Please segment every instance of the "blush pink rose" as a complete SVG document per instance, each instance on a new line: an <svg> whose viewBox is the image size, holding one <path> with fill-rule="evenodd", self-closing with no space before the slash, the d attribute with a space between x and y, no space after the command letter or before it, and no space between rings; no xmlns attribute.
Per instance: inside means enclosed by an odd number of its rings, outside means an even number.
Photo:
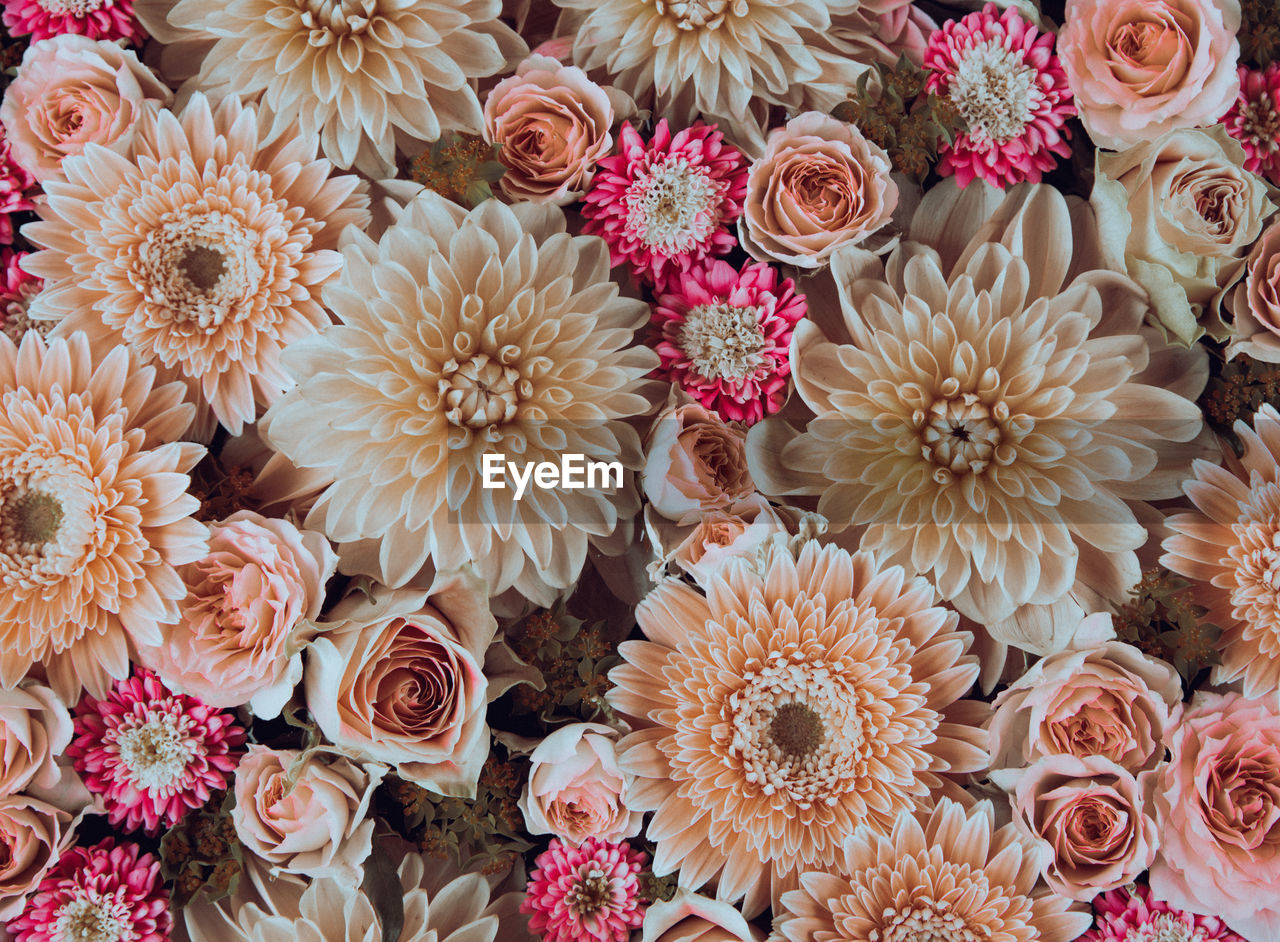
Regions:
<svg viewBox="0 0 1280 942"><path fill-rule="evenodd" d="M657 573L671 563L702 584L729 560L737 557L753 555L777 535L788 533L787 525L762 497L758 503L735 515L713 510L703 514L695 525L681 527L663 519L646 507L645 520L646 530L659 557L654 569Z"/></svg>
<svg viewBox="0 0 1280 942"><path fill-rule="evenodd" d="M1242 353L1254 359L1272 363L1280 363L1280 223L1273 222L1262 232L1247 258L1245 279L1235 286L1228 302L1234 317L1232 336L1227 349L1228 359Z"/></svg>
<svg viewBox="0 0 1280 942"><path fill-rule="evenodd" d="M44 789L56 788L64 775L56 760L71 741L74 730L70 714L67 708L50 689L32 680L26 680L17 688L0 690L0 795L14 794L33 786Z"/></svg>
<svg viewBox="0 0 1280 942"><path fill-rule="evenodd" d="M1148 811L1150 781L1144 789L1129 771L1102 757L1046 756L1022 772L994 776L998 784L1014 783L1012 798L1014 824L1021 832L1048 851L1043 875L1053 891L1079 901L1090 901L1096 894L1130 883L1152 863L1158 844L1158 831Z"/></svg>
<svg viewBox="0 0 1280 942"><path fill-rule="evenodd" d="M501 147L498 159L508 170L501 180L502 191L511 199L566 205L581 197L593 178L598 160L609 155L613 142L610 132L617 111L629 111L629 101L617 91L597 85L580 69L545 56L533 55L521 62L515 75L501 81L488 95L485 105L485 140Z"/></svg>
<svg viewBox="0 0 1280 942"><path fill-rule="evenodd" d="M1250 700L1237 693L1223 695L1199 691L1169 733L1170 762L1151 773L1154 805L1163 842L1149 878L1153 895L1181 909L1217 915L1249 942L1275 942L1280 936L1280 818L1280 714L1272 701Z"/></svg>
<svg viewBox="0 0 1280 942"><path fill-rule="evenodd" d="M819 112L806 112L769 133L764 154L750 166L739 233L742 246L758 261L779 261L810 270L827 264L832 254L843 246L860 244L888 223L898 202L898 187L890 176L892 168L886 151L866 139L856 127Z"/></svg>
<svg viewBox="0 0 1280 942"><path fill-rule="evenodd" d="M331 878L353 886L362 880L364 862L371 853L374 821L369 815L370 802L385 770L378 766L360 768L343 757L318 751L276 750L252 744L235 771L233 822L239 841L272 866L273 871L316 878Z"/></svg>
<svg viewBox="0 0 1280 942"><path fill-rule="evenodd" d="M686 889L679 889L671 900L653 902L645 913L642 927L641 942L760 942L764 934L748 922L737 908L728 903L692 893Z"/></svg>
<svg viewBox="0 0 1280 942"><path fill-rule="evenodd" d="M23 795L0 796L0 924L16 918L23 909L26 895L35 889L70 838L71 815L38 799Z"/></svg>
<svg viewBox="0 0 1280 942"><path fill-rule="evenodd" d="M691 526L704 514L712 511L733 514L755 507L761 500L747 467L745 447L746 435L741 428L727 424L714 413L696 404L671 405L656 419L649 435L641 481L645 495L653 509L671 521Z"/></svg>
<svg viewBox="0 0 1280 942"><path fill-rule="evenodd" d="M188 588L179 623L168 629L164 644L139 652L144 664L157 672L168 686L220 709L249 704L256 715L267 719L277 716L302 676L301 651L314 631L311 622L319 616L327 582L335 570L338 559L321 533L299 530L286 520L266 517L250 511L240 511L210 526L209 554L179 570Z"/></svg>
<svg viewBox="0 0 1280 942"><path fill-rule="evenodd" d="M1065 24L1058 38L1058 52L1069 81L1082 122L1096 145L1119 150L1176 129L1213 125L1233 105L1239 89L1237 32L1242 17L1238 0L1066 0Z"/></svg>
<svg viewBox="0 0 1280 942"><path fill-rule="evenodd" d="M353 759L393 765L401 777L445 796L474 797L479 772L489 752L489 731L485 721L486 702L501 692L488 683L483 665L497 630L485 583L469 571L440 574L429 591L377 589L368 599L359 593L341 602L308 650L305 677L306 704L324 735Z"/></svg>
<svg viewBox="0 0 1280 942"><path fill-rule="evenodd" d="M1081 650L1069 650L1043 658L996 698L990 732L992 769L1020 767L1053 755L1101 756L1134 773L1153 767L1164 758L1164 738L1171 711L1182 698L1179 677L1171 666L1121 641L1110 641Z"/></svg>
<svg viewBox="0 0 1280 942"><path fill-rule="evenodd" d="M59 174L63 158L81 153L89 142L106 146L127 138L142 111L153 104L167 107L173 95L132 52L113 42L93 40L81 35L65 34L36 42L27 48L16 77L5 93L0 115L15 159L41 183Z"/></svg>
<svg viewBox="0 0 1280 942"><path fill-rule="evenodd" d="M531 752L529 778L518 803L531 834L552 834L576 845L591 837L610 842L617 842L638 834L643 822L642 813L627 808L627 793L633 777L619 767L615 750L616 732L608 726L592 723L576 723L554 730Z"/></svg>

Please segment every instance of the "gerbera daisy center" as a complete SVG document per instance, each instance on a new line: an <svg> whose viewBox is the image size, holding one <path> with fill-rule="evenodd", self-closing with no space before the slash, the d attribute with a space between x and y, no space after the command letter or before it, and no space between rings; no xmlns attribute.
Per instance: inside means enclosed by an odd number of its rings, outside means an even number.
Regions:
<svg viewBox="0 0 1280 942"><path fill-rule="evenodd" d="M709 239L720 223L722 201L727 190L727 183L715 180L703 167L691 166L685 156L672 155L638 173L624 196L626 211L625 233L647 246L669 255L685 254Z"/></svg>
<svg viewBox="0 0 1280 942"><path fill-rule="evenodd" d="M951 99L968 124L968 136L977 142L986 140L999 144L1005 143L1020 135L1043 98L1043 92L1036 83L1037 70L1023 61L1021 55L1004 47L1000 40L992 39L976 43L966 50L950 83L949 92Z"/></svg>
<svg viewBox="0 0 1280 942"><path fill-rule="evenodd" d="M683 30L704 29L716 29L724 21L729 5L729 0L655 0L657 12L675 20L678 27Z"/></svg>
<svg viewBox="0 0 1280 942"><path fill-rule="evenodd" d="M706 379L740 381L755 374L768 361L763 352L766 344L760 309L754 306L734 306L727 303L702 304L689 310L680 329L679 338L680 346L689 357L694 368Z"/></svg>
<svg viewBox="0 0 1280 942"><path fill-rule="evenodd" d="M923 894L911 900L906 907L885 913L885 922L878 935L872 936L882 942L986 942L990 937L990 926L983 925L980 931L974 931L963 916L953 911L947 900L935 900Z"/></svg>
<svg viewBox="0 0 1280 942"><path fill-rule="evenodd" d="M111 0L38 0L39 6L49 13L56 15L70 16L81 19L91 13L111 4Z"/></svg>
<svg viewBox="0 0 1280 942"><path fill-rule="evenodd" d="M587 915L595 912L611 899L612 893L611 882L603 869L596 865L590 864L583 866L579 874L579 880L571 887L566 895L566 905L579 915Z"/></svg>
<svg viewBox="0 0 1280 942"><path fill-rule="evenodd" d="M180 779L195 755L198 744L190 737L183 719L170 713L156 713L140 724L117 732L116 741L121 761L139 787L148 790L171 786Z"/></svg>
<svg viewBox="0 0 1280 942"><path fill-rule="evenodd" d="M1140 925L1129 928L1126 937L1126 942L1207 942L1208 938L1203 928L1186 925L1186 918L1172 913L1157 913L1150 917L1150 920Z"/></svg>
<svg viewBox="0 0 1280 942"><path fill-rule="evenodd" d="M1269 95L1264 95L1249 102L1242 111L1242 131L1249 138L1255 149L1271 153L1280 152L1280 114L1275 107L1273 100Z"/></svg>
<svg viewBox="0 0 1280 942"><path fill-rule="evenodd" d="M82 891L83 895L76 896L58 909L52 938L60 942L122 942L138 937L132 931L132 920L127 906L118 900L110 898L95 899L96 894Z"/></svg>
<svg viewBox="0 0 1280 942"><path fill-rule="evenodd" d="M921 452L924 458L938 466L943 475L971 473L980 474L987 468L1003 438L1001 422L1008 418L1008 409L998 402L993 409L971 392L936 400L927 412L917 412L914 421L920 435Z"/></svg>
<svg viewBox="0 0 1280 942"><path fill-rule="evenodd" d="M803 757L815 751L822 743L825 736L825 730L821 718L810 708L802 703L792 702L782 704L776 711L770 724L769 733L771 739L785 755Z"/></svg>
<svg viewBox="0 0 1280 942"><path fill-rule="evenodd" d="M6 496L0 508L0 546L8 555L25 555L39 553L45 544L55 539L63 519L63 507L54 495L38 490L15 489Z"/></svg>
<svg viewBox="0 0 1280 942"><path fill-rule="evenodd" d="M217 285L227 267L224 255L216 249L202 245L193 245L187 250L178 263L178 267L189 283L198 290L207 293Z"/></svg>
<svg viewBox="0 0 1280 942"><path fill-rule="evenodd" d="M484 353L480 353L461 363L454 359L447 361L442 370L442 376L438 381L438 390L446 411L446 416L453 425L481 428L511 421L515 417L520 403L531 391L518 370Z"/></svg>

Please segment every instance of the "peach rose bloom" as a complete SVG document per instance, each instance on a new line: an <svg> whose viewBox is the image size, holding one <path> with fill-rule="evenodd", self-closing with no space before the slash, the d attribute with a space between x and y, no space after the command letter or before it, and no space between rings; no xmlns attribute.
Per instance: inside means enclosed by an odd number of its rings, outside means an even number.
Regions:
<svg viewBox="0 0 1280 942"><path fill-rule="evenodd" d="M1163 844L1148 877L1153 895L1178 908L1217 915L1249 942L1273 942L1280 937L1280 823L1280 715L1272 700L1250 700L1235 692L1224 695L1198 691L1169 735L1171 758L1167 764L1149 774L1154 780L1153 802Z"/></svg>
<svg viewBox="0 0 1280 942"><path fill-rule="evenodd" d="M314 630L310 622L319 617L327 582L336 569L337 557L321 533L299 530L286 520L266 517L251 511L240 511L211 526L209 555L179 570L188 590L178 623L168 630L163 645L140 649L140 658L172 688L199 698L212 707L227 708L248 703L256 715L267 719L277 717L302 675L301 651Z"/></svg>
<svg viewBox="0 0 1280 942"><path fill-rule="evenodd" d="M306 704L326 738L356 760L381 762L395 767L400 777L447 796L474 797L479 772L489 752L490 738L485 719L486 703L501 692L489 684L483 666L498 625L489 608L487 585L471 572L440 573L429 591L376 589L370 598L357 593L340 603L308 650L305 679Z"/></svg>
<svg viewBox="0 0 1280 942"><path fill-rule="evenodd" d="M1131 882L1152 863L1159 841L1155 823L1148 812L1150 781L1143 788L1129 771L1098 755L1084 758L1068 755L1045 756L1023 772L992 776L998 784L1014 784L1012 798L1014 827L1049 852L1044 870L1045 881L1055 892L1079 901L1091 901L1095 895Z"/></svg>
<svg viewBox="0 0 1280 942"><path fill-rule="evenodd" d="M748 922L737 908L728 903L692 893L686 889L679 889L671 900L654 902L645 913L641 931L641 942L760 942L764 934Z"/></svg>
<svg viewBox="0 0 1280 942"><path fill-rule="evenodd" d="M69 710L50 689L32 680L26 680L18 688L0 689L0 795L14 794L32 786L43 789L54 789L60 784L63 774L56 761L73 737L73 726Z"/></svg>
<svg viewBox="0 0 1280 942"><path fill-rule="evenodd" d="M1229 359L1242 353L1254 359L1270 363L1280 363L1280 223L1273 222L1263 232L1246 259L1246 276L1234 289L1227 302L1234 317L1233 335L1226 351Z"/></svg>
<svg viewBox="0 0 1280 942"><path fill-rule="evenodd" d="M236 769L234 787L236 804L231 814L238 839L252 852L273 866L273 872L303 875L312 878L332 878L354 886L363 878L363 864L371 852L374 822L368 811L375 790L385 771L376 765L361 769L340 755L327 755L320 751L275 750L252 744Z"/></svg>
<svg viewBox="0 0 1280 942"><path fill-rule="evenodd" d="M678 527L646 511L646 526L654 546L662 552L661 565L673 564L702 584L732 558L754 555L777 535L788 533L787 525L762 497L757 504L736 514L729 514L719 511L708 511L691 527Z"/></svg>
<svg viewBox="0 0 1280 942"><path fill-rule="evenodd" d="M23 909L26 895L32 891L55 861L62 848L70 839L69 828L73 820L70 814L35 798L23 795L0 796L0 923L6 923L16 918Z"/></svg>
<svg viewBox="0 0 1280 942"><path fill-rule="evenodd" d="M1243 169L1244 150L1220 125L1207 130L1177 130L1119 153L1099 153L1091 202L1097 215L1102 246L1110 266L1127 273L1147 291L1157 320L1177 339L1188 345L1207 332L1213 339L1224 340L1230 332L1220 315L1222 299L1245 271L1247 253L1275 208L1270 197L1271 188L1259 177Z"/></svg>
<svg viewBox="0 0 1280 942"><path fill-rule="evenodd" d="M27 48L16 78L6 91L0 113L14 159L41 182L59 175L63 158L78 154L90 143L108 146L130 134L140 112L151 105L169 106L173 95L133 53L112 42L96 41L80 35L64 34L33 43Z"/></svg>
<svg viewBox="0 0 1280 942"><path fill-rule="evenodd" d="M1082 122L1096 145L1114 150L1149 140L1171 130L1212 125L1229 110L1239 91L1238 65L1239 47L1236 35L1242 17L1238 0L1067 0L1064 26L1058 37L1058 52L1069 81Z"/></svg>
<svg viewBox="0 0 1280 942"><path fill-rule="evenodd" d="M541 55L532 55L521 63L515 75L500 81L487 96L484 111L484 139L501 147L498 159L508 170L501 180L502 191L511 199L567 205L581 197L593 178L598 161L609 154L613 143L610 131L617 111L629 112L629 99L614 90L597 85L580 69Z"/></svg>
<svg viewBox="0 0 1280 942"><path fill-rule="evenodd" d="M1164 736L1171 712L1181 699L1181 683L1172 666L1118 640L1079 650L1069 650L1043 658L996 698L990 731L993 769L1020 767L1052 755L1103 756L1133 773L1155 767L1164 757Z"/></svg>
<svg viewBox="0 0 1280 942"><path fill-rule="evenodd" d="M633 777L619 768L615 748L616 732L608 726L594 723L576 723L554 730L531 752L529 777L518 803L531 834L552 834L575 845L592 837L613 843L637 835L643 823L642 813L627 809L626 798Z"/></svg>
<svg viewBox="0 0 1280 942"><path fill-rule="evenodd" d="M695 524L702 515L712 511L737 514L757 505L761 500L747 467L744 431L721 420L718 416L696 403L669 406L655 421L650 431L641 481L645 496L654 510L670 520L685 525Z"/></svg>
<svg viewBox="0 0 1280 942"><path fill-rule="evenodd" d="M827 264L831 255L843 246L860 244L888 223L899 200L898 186L890 177L892 167L886 151L866 139L856 127L819 112L805 112L769 134L764 154L751 165L739 230L741 244L756 260L785 262L801 268L814 269Z"/></svg>

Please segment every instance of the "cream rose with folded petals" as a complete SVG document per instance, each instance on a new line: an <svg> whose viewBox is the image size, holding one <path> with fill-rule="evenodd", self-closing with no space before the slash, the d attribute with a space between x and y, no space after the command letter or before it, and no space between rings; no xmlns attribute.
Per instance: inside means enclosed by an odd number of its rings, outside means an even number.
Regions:
<svg viewBox="0 0 1280 942"><path fill-rule="evenodd" d="M18 688L0 689L0 795L14 794L32 786L48 789L56 787L63 777L56 760L73 738L73 724L68 709L50 689L33 680L26 680Z"/></svg>
<svg viewBox="0 0 1280 942"><path fill-rule="evenodd" d="M751 165L739 232L743 247L757 260L783 262L803 268L820 268L842 246L862 243L889 222L898 201L898 187L890 177L892 167L886 151L864 137L857 127L819 112L805 112L769 134L764 154Z"/></svg>
<svg viewBox="0 0 1280 942"><path fill-rule="evenodd" d="M577 723L554 730L530 754L531 768L519 805L528 829L533 834L553 834L576 845L591 837L612 842L635 836L642 826L642 813L628 809L626 799L633 778L619 767L615 748L616 732L608 726L592 723Z"/></svg>
<svg viewBox="0 0 1280 942"><path fill-rule="evenodd" d="M10 922L22 912L27 894L34 890L54 862L62 847L70 838L71 815L35 798L22 795L0 796L0 922Z"/></svg>
<svg viewBox="0 0 1280 942"><path fill-rule="evenodd" d="M740 428L729 425L713 413L696 404L689 403L668 408L655 421L648 440L642 482L644 493L653 509L672 521L686 525L696 523L707 512L739 513L761 502L747 467L745 446L746 436Z"/></svg>
<svg viewBox="0 0 1280 942"><path fill-rule="evenodd" d="M1234 317L1233 334L1227 349L1228 359L1242 353L1253 359L1271 363L1280 363L1280 225L1274 222L1267 227L1254 245L1246 261L1246 275L1236 286L1226 302Z"/></svg>

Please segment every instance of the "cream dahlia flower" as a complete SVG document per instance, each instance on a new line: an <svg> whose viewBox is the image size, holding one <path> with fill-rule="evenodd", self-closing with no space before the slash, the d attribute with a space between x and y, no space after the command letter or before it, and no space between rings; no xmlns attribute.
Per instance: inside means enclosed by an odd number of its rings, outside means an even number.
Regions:
<svg viewBox="0 0 1280 942"><path fill-rule="evenodd" d="M717 897L729 901L744 897L743 910L753 916L795 884L797 872L834 866L842 839L864 823L887 828L899 812L930 806L948 774L985 768L986 733L977 726L981 705L961 700L979 674L976 659L964 653L972 637L956 630L957 615L934 604L934 590L922 579L908 580L900 566L879 570L871 556L809 542L796 557L776 547L758 560L733 559L706 578L705 594L675 580L662 583L640 603L636 616L647 640L623 642L618 651L627 663L610 671L609 704L626 716L636 730L618 742L620 767L634 776L627 803L636 811L655 811L646 836L656 844L652 869L660 875L679 870L679 885L694 890L717 878Z"/></svg>
<svg viewBox="0 0 1280 942"><path fill-rule="evenodd" d="M808 871L799 878L800 888L784 895L781 909L775 911L772 942L816 942L826 939L973 942L1072 942L1093 923L1089 910L1036 884L1039 865L1037 848L1010 825L996 829L993 806L987 801L968 809L952 800L944 800L931 812L901 813L888 828L861 827L846 839L837 873Z"/></svg>
<svg viewBox="0 0 1280 942"><path fill-rule="evenodd" d="M564 213L556 207L486 201L469 213L429 190L415 198L378 242L351 231L342 277L324 290L324 300L342 323L295 344L285 354L286 367L298 382L264 420L265 436L299 468L324 470L335 478L307 515L307 524L339 543L343 572L366 572L391 587L426 581L431 566L440 571L473 564L495 596L510 589L545 606L580 574L590 542L601 542L639 509L631 472L642 463L638 433L624 420L652 409L644 376L659 363L656 353L632 345L633 333L648 321L648 307L620 296L609 279L609 251L601 238L566 234ZM520 496L510 477L491 478L502 488L484 488L486 455L521 465L544 461L559 464L561 454L583 454L587 461L621 461L628 469L623 490L527 487Z"/></svg>
<svg viewBox="0 0 1280 942"><path fill-rule="evenodd" d="M154 385L155 370L137 365L121 347L96 360L83 334L44 343L37 332L27 332L20 347L0 336L0 685L15 687L36 663L44 664L51 685L64 702L74 703L83 685L97 698L128 673L131 644L159 644L162 625L176 621L185 588L175 568L205 554L206 528L189 516L200 506L187 492L189 471L205 452L200 445L176 441L190 423L192 408L184 404L181 384Z"/></svg>
<svg viewBox="0 0 1280 942"><path fill-rule="evenodd" d="M747 448L753 476L765 494L820 494L817 506L837 530L850 527L884 561L924 575L965 615L985 625L997 640L1048 655L1071 638L1052 627L1070 612L1106 610L1140 578L1137 550L1147 541L1150 508L1132 502L1175 496L1203 423L1194 400L1208 376L1203 350L1175 350L1144 324L1146 294L1125 276L1099 269L1095 228L1086 205L1069 202L1047 185L1013 188L982 228L981 197L941 183L922 203L910 236L882 265L868 253L842 254L835 265L844 317L798 324L790 354L799 397L815 414L802 434L778 418L751 429Z"/></svg>
<svg viewBox="0 0 1280 942"><path fill-rule="evenodd" d="M255 100L269 117L269 135L319 142L322 154L343 170L354 167L373 177L395 172L396 148L412 150L450 130L480 133L485 123L475 80L497 75L528 52L524 41L500 20L502 0L226 0L140 0L134 7L140 21L161 43L176 44L188 61L162 55L161 68L173 77L194 76L191 84L215 97L234 96L247 103Z"/></svg>
<svg viewBox="0 0 1280 942"><path fill-rule="evenodd" d="M689 126L699 114L719 127L733 142L754 157L763 151L770 107L781 106L793 114L808 111L830 112L846 95L873 60L893 61L898 57L874 37L880 30L879 18L909 4L894 0L866 3L859 0L553 0L571 12L578 27L572 53L577 64L587 70L603 68L614 85L679 128Z"/></svg>
<svg viewBox="0 0 1280 942"><path fill-rule="evenodd" d="M262 117L229 98L215 108L201 95L194 96L180 116L154 109L138 118L130 145L120 153L93 144L61 163L66 179L46 182L47 201L39 207L43 220L24 228L24 236L46 249L24 260L24 266L47 282L27 312L34 319L59 320L55 336L85 330L96 352L126 344L142 363L155 366L163 378L185 380L193 398L235 435L283 392L289 382L279 363L282 347L330 323L318 300L319 287L341 267L337 236L348 223L364 227L370 219L362 183L352 175L330 179L331 164L314 156L314 140L295 135L264 148ZM210 437L214 425L205 415L194 435Z"/></svg>

